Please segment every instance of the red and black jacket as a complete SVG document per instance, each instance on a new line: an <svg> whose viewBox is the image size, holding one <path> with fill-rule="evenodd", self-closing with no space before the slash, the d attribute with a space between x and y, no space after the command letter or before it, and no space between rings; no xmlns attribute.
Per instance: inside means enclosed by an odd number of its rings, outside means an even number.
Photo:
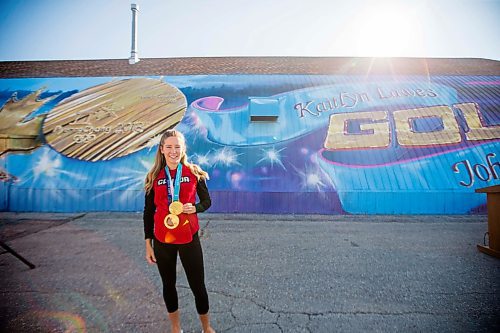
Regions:
<svg viewBox="0 0 500 333"><path fill-rule="evenodd" d="M168 198L167 185L168 184L165 169L161 170L153 182L153 186L149 193L146 193L143 220L144 218L144 230L146 239L151 239L155 238L159 241L166 243L177 244L183 244L191 242L193 236L199 229L199 224L197 214L204 211L210 207L211 201L205 180L198 180L188 167L183 165L179 196L179 200L182 204L191 203L196 207L196 213L192 214L187 214L181 213L179 216L179 225L174 229L167 229L164 223L164 219L169 213L168 209L170 202ZM176 170L170 170L171 179L174 180L176 175ZM200 202L196 203L196 195L198 195Z"/></svg>

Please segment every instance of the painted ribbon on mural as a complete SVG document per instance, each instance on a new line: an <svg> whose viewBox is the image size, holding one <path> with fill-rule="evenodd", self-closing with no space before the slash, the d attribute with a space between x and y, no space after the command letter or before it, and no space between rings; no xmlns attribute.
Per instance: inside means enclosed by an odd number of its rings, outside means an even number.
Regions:
<svg viewBox="0 0 500 333"><path fill-rule="evenodd" d="M387 111L353 112L348 114L336 114L331 116L324 144L324 148L318 152L318 162L323 170L330 176L345 210L354 213L442 212L444 206L449 211L468 213L479 205L482 199L474 193L474 189L499 183L500 175L500 127L495 110L482 111L477 103L465 102L451 105L443 105ZM424 195L426 199L420 200Z"/></svg>
<svg viewBox="0 0 500 333"><path fill-rule="evenodd" d="M499 183L500 175L500 151L499 140L468 147L411 158L379 164L358 164L336 161L325 158L325 150L318 152L318 162L321 167L329 176L335 187L344 210L350 213L376 214L413 213L441 213L445 211L463 214L469 213L484 202L484 198L474 193L474 189Z"/></svg>
<svg viewBox="0 0 500 333"><path fill-rule="evenodd" d="M194 112L208 132L208 138L212 141L225 145L244 146L271 144L299 137L317 129L328 125L329 117L333 114L357 112L365 110L384 110L388 107L395 108L405 105L401 108L441 105L451 105L457 102L457 94L454 89L443 85L421 81L406 81L402 82L388 82L343 84L301 89L266 97L249 97L249 103L238 107L227 109L221 109L224 99L220 97L212 96L198 99L191 103L190 110ZM252 121L252 119L263 119L266 121Z"/></svg>
<svg viewBox="0 0 500 333"><path fill-rule="evenodd" d="M222 144L244 147L277 143L298 138L318 130L325 131L323 148L316 153L316 161L320 167L331 179L344 210L351 213L378 213L427 212L442 213L445 206L445 211L467 213L481 205L484 199L474 193L475 188L499 183L500 170L499 155L500 125L490 124L485 119L496 119L495 113L486 115L476 102L459 102L455 89L443 85L421 81L404 81L333 85L296 90L268 97L249 97L249 104L229 109L221 109L224 98L213 96L195 100L190 106L207 130L209 140ZM260 117L266 121L251 121Z"/></svg>

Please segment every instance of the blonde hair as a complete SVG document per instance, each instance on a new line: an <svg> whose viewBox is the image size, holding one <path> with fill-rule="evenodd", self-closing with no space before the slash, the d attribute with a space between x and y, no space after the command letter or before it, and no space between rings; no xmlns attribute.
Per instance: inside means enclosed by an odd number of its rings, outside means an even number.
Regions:
<svg viewBox="0 0 500 333"><path fill-rule="evenodd" d="M170 129L165 131L161 137L159 146L155 156L154 164L150 171L146 175L144 188L147 194L153 187L153 183L156 178L162 169L166 168L166 161L164 156L161 151L161 148L168 137L177 137L183 146L181 160L180 158L180 163L189 168L191 172L195 175L198 180L203 179L209 179L208 173L202 170L198 165L188 162L186 152L186 145L184 136L181 132L174 129Z"/></svg>

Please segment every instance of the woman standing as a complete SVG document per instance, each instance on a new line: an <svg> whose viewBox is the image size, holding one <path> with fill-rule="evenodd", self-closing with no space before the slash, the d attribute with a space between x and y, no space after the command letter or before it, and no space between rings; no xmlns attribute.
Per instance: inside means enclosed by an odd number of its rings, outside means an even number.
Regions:
<svg viewBox="0 0 500 333"><path fill-rule="evenodd" d="M197 165L189 163L186 156L186 146L184 136L177 130L168 130L162 135L153 166L146 176L145 189L144 227L146 248L146 259L149 264L157 263L163 286L163 297L167 308L172 333L182 332L180 322L176 284L176 269L178 253L186 274L189 285L194 295L197 310L204 333L216 333L210 325L208 296L204 281L204 275L203 256L198 234L199 226L197 213L202 212L212 205L206 183L209 175ZM200 201L195 204L197 194Z"/></svg>

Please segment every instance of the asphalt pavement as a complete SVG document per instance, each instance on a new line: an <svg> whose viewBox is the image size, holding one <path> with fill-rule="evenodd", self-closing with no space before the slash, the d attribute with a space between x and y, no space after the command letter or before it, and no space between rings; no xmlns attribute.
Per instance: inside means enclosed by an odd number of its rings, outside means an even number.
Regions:
<svg viewBox="0 0 500 333"><path fill-rule="evenodd" d="M200 237L204 253L206 282L209 294L212 323L217 332L500 332L500 260L479 252L475 244L482 244L487 227L487 217L483 215L465 216L365 216L200 214L201 224ZM156 267L145 262L142 213L98 213L66 214L0 212L0 240L36 266L33 270L5 250L0 254L0 332L168 332L166 309L161 294L161 281ZM185 333L201 331L192 295L179 262L177 281L182 324Z"/></svg>

